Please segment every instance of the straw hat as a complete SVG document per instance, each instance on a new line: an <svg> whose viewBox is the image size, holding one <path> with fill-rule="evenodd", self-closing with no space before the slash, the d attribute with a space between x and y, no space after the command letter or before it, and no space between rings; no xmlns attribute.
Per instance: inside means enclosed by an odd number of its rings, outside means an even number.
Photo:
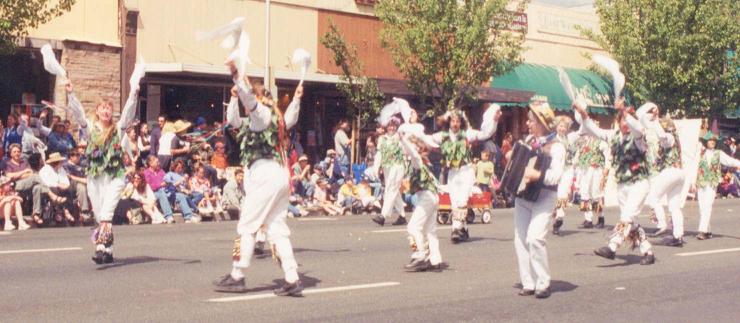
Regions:
<svg viewBox="0 0 740 323"><path fill-rule="evenodd" d="M555 116L553 111L547 102L534 102L530 104L530 110L541 123L546 127L548 131L552 131L554 128L554 122Z"/></svg>
<svg viewBox="0 0 740 323"><path fill-rule="evenodd" d="M711 131L707 131L705 135L701 138L704 141L708 141L712 140L717 141L719 137Z"/></svg>
<svg viewBox="0 0 740 323"><path fill-rule="evenodd" d="M187 130L192 124L189 122L181 120L178 120L174 122L168 122L163 126L162 131L164 133L168 132L179 133Z"/></svg>
<svg viewBox="0 0 740 323"><path fill-rule="evenodd" d="M301 155L299 159L298 160L299 162L304 161L306 161L307 163L308 159L306 155Z"/></svg>
<svg viewBox="0 0 740 323"><path fill-rule="evenodd" d="M66 158L62 156L61 155L60 153L56 152L51 154L50 154L49 158L46 161L47 164L50 164L58 162L66 161Z"/></svg>

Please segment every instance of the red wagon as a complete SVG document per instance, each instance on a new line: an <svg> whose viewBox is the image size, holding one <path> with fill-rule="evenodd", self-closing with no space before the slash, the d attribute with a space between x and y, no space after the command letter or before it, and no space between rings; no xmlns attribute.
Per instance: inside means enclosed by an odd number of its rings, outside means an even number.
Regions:
<svg viewBox="0 0 740 323"><path fill-rule="evenodd" d="M481 193L473 193L468 200L468 208L466 220L469 223L474 223L477 216L480 217L482 223L489 224L492 219L492 196L490 192L483 192ZM449 193L443 192L438 193L439 201L437 220L438 224L444 224L450 222L452 208Z"/></svg>

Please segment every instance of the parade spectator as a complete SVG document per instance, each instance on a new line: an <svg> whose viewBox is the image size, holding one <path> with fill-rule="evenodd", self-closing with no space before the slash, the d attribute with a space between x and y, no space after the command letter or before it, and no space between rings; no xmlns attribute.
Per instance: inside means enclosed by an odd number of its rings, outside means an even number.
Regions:
<svg viewBox="0 0 740 323"><path fill-rule="evenodd" d="M337 204L346 209L352 209L356 202L358 202L358 198L357 191L351 176L347 176L344 181L344 182L340 187L337 196Z"/></svg>
<svg viewBox="0 0 740 323"><path fill-rule="evenodd" d="M159 152L159 141L161 137L162 132L162 128L166 125L166 119L165 115L159 115L157 119L157 124L153 128L150 135L149 139L150 145L150 155L158 156Z"/></svg>
<svg viewBox="0 0 740 323"><path fill-rule="evenodd" d="M351 144L354 139L347 136L347 132L350 131L350 127L349 122L345 119L340 120L335 129L334 136L334 148L336 155L339 159L339 165L341 168L343 173L348 173L349 169L351 150Z"/></svg>
<svg viewBox="0 0 740 323"><path fill-rule="evenodd" d="M156 156L150 155L147 161L148 167L144 172L144 179L154 193L158 201L167 223L174 223L172 207L170 200L170 195L168 191L166 183L164 182L165 172L160 167L159 160ZM187 205L187 201L186 199L184 204Z"/></svg>
<svg viewBox="0 0 740 323"><path fill-rule="evenodd" d="M484 192L490 192L490 185L494 171L494 165L492 161L490 161L490 152L483 150L481 154L480 160L475 164L476 174L476 185Z"/></svg>
<svg viewBox="0 0 740 323"><path fill-rule="evenodd" d="M368 185L372 188L373 192L373 196L378 200L380 200L383 193L383 185L378 175L374 172L373 168L374 160L369 164L368 164L362 176L366 180Z"/></svg>
<svg viewBox="0 0 740 323"><path fill-rule="evenodd" d="M87 192L87 178L84 169L80 164L81 155L79 151L77 149L70 151L68 160L64 167L70 180L71 188L76 199L77 205L80 211L80 215L83 221L87 221L91 218L90 213L90 207Z"/></svg>
<svg viewBox="0 0 740 323"><path fill-rule="evenodd" d="M190 147L187 143L183 143L180 139L178 135L183 133L190 127L190 123L178 120L173 123L168 123L163 127L161 136L159 140L158 156L160 160L161 167L164 169L169 169L173 158L184 155L190 152Z"/></svg>
<svg viewBox="0 0 740 323"><path fill-rule="evenodd" d="M121 143L121 147L128 156L130 165L135 165L139 162L140 155L138 147L138 133L136 127L132 126L126 130L126 135L122 138Z"/></svg>
<svg viewBox="0 0 740 323"><path fill-rule="evenodd" d="M70 150L73 150L77 145L74 139L71 134L67 132L67 128L63 122L59 122L53 125L53 131L48 135L47 140L47 154L58 153L63 157L67 157Z"/></svg>
<svg viewBox="0 0 740 323"><path fill-rule="evenodd" d="M70 211L72 204L72 200L74 196L71 187L71 183L65 169L62 165L67 160L60 153L56 152L51 154L44 165L39 172L39 176L45 186L49 188L53 193L66 198L62 201L56 200L52 200L52 205L55 210L54 214L58 216L62 212L68 223L72 224L76 222ZM62 219L58 217L54 220L59 223Z"/></svg>
<svg viewBox="0 0 740 323"><path fill-rule="evenodd" d="M234 175L226 184L223 191L223 206L232 219L238 219L241 206L241 202L244 196L244 187L243 185L244 175L243 169L239 168L235 170Z"/></svg>
<svg viewBox="0 0 740 323"><path fill-rule="evenodd" d="M15 144L22 145L22 138L24 131L24 126L20 122L18 113L10 113L7 118L7 122L3 134L3 151L9 154L9 149L10 145Z"/></svg>
<svg viewBox="0 0 740 323"><path fill-rule="evenodd" d="M42 195L47 194L51 200L57 203L64 203L66 198L58 196L42 183L40 176L34 173L27 161L21 158L21 146L18 144L10 144L9 149L10 159L3 163L3 171L8 178L14 182L16 191L22 196L32 196L33 206L32 214L34 221L37 225L43 224L42 213Z"/></svg>
<svg viewBox="0 0 740 323"><path fill-rule="evenodd" d="M214 212L219 214L223 212L220 200L221 200L220 192L211 188L211 183L206 176L205 166L201 165L198 165L195 170L194 175L190 180L191 199L200 211L200 214L207 215L213 214Z"/></svg>
<svg viewBox="0 0 740 323"><path fill-rule="evenodd" d="M733 197L740 197L740 193L737 185L734 181L734 176L732 171L727 170L729 171L725 172L719 185L717 191L722 198Z"/></svg>
<svg viewBox="0 0 740 323"><path fill-rule="evenodd" d="M225 171L228 166L228 158L226 152L226 147L223 141L219 141L214 143L214 151L210 161L211 166L217 170L219 178L222 178Z"/></svg>
<svg viewBox="0 0 740 323"><path fill-rule="evenodd" d="M381 207L382 207L379 200L379 196L380 195L376 196L373 189L369 183L368 177L363 175L360 183L356 186L357 198L360 202L360 206L364 212L369 212L380 211Z"/></svg>
<svg viewBox="0 0 740 323"><path fill-rule="evenodd" d="M207 133L207 127L208 127L206 119L203 117L197 117L195 121L195 126L193 130L193 134L196 136L201 136Z"/></svg>
<svg viewBox="0 0 740 323"><path fill-rule="evenodd" d="M149 185L146 183L144 175L140 172L137 172L133 174L130 184L129 182L123 192L124 196L133 201L134 201L148 219L152 224L161 224L167 222L164 216L156 206L157 200L154 193ZM130 208L127 213L127 217L132 224L139 224L133 219L137 218Z"/></svg>
<svg viewBox="0 0 740 323"><path fill-rule="evenodd" d="M139 126L137 143L137 147L139 151L140 159L142 162L147 160L151 150L152 146L150 140L149 127L147 123L141 123Z"/></svg>
<svg viewBox="0 0 740 323"><path fill-rule="evenodd" d="M12 222L12 217L16 217L18 224L18 230L26 230L31 227L25 221L23 217L22 207L21 203L24 200L14 191L11 179L5 176L0 176L0 211L2 211L5 220L4 227L4 231L11 231L16 229Z"/></svg>
<svg viewBox="0 0 740 323"><path fill-rule="evenodd" d="M194 215L193 212L194 203L192 203L191 194L188 184L189 175L185 173L185 163L181 160L175 160L172 164L169 172L164 176L163 180L167 185L168 199L176 201L184 217L185 223L196 223L200 222L200 218ZM163 206L163 212L167 213Z"/></svg>
<svg viewBox="0 0 740 323"><path fill-rule="evenodd" d="M332 216L336 216L342 214L343 210L339 207L334 204L329 193L330 188L327 180L322 178L318 180L317 185L314 191L314 195L313 197L317 205L327 214Z"/></svg>
<svg viewBox="0 0 740 323"><path fill-rule="evenodd" d="M513 137L511 133L507 132L504 136L504 138L501 147L501 153L504 157L503 159L503 163L504 167L508 164L508 160L506 156L508 156L508 152L512 149L513 141Z"/></svg>
<svg viewBox="0 0 740 323"><path fill-rule="evenodd" d="M308 163L308 158L306 155L302 155L298 160L292 167L292 176L291 180L293 185L294 191L299 195L304 198L312 195L314 189L312 184L310 180L310 171L311 167Z"/></svg>
<svg viewBox="0 0 740 323"><path fill-rule="evenodd" d="M293 131L293 135L294 134L291 138L291 150L294 151L297 156L301 156L304 155L304 149L301 143L301 132L299 131Z"/></svg>

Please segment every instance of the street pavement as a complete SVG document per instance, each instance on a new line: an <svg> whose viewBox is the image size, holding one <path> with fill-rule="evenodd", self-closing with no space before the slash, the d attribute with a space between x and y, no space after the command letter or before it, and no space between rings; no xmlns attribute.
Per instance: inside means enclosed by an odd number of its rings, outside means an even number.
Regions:
<svg viewBox="0 0 740 323"><path fill-rule="evenodd" d="M235 322L309 321L320 322L457 322L461 321L578 322L737 322L740 314L740 199L716 200L712 222L715 239L700 241L693 238L699 219L695 202L686 203L687 242L683 248L660 246L655 238L656 264L641 267L638 253L622 247L614 261L594 256L592 250L605 244L608 231L577 229L582 218L575 208L569 209L562 236L547 235L553 296L544 300L518 296L518 277L513 242L513 209L496 209L492 223L471 225L471 241L453 246L449 240L450 226L439 226L442 256L450 268L440 273L407 273L402 270L410 254L403 226L378 227L365 215L330 218L291 219L292 240L305 290L303 298L272 297L271 290L282 283L282 272L269 255L255 258L246 273L248 294L225 294L212 291L211 281L228 272L236 222L162 225L119 226L115 228L115 263L98 267L91 262L90 227L42 229L0 234L0 322L140 322L144 321ZM616 208L606 209L608 226L618 219ZM655 227L646 216L639 221L651 231Z"/></svg>

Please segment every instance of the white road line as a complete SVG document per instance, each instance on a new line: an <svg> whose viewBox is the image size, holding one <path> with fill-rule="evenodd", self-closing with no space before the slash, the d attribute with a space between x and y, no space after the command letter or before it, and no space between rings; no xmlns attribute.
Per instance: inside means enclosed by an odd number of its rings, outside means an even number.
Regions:
<svg viewBox="0 0 740 323"><path fill-rule="evenodd" d="M740 248L730 248L726 249L721 249L702 251L698 252L694 252L678 253L674 255L678 256L693 256L702 255L713 254L729 252L739 252Z"/></svg>
<svg viewBox="0 0 740 323"><path fill-rule="evenodd" d="M395 229L375 230L369 232L371 233L386 233L403 232L407 232L407 229L403 228L405 229ZM443 227L438 227L437 230L450 230L451 228L451 226L447 226Z"/></svg>
<svg viewBox="0 0 740 323"><path fill-rule="evenodd" d="M30 249L14 250L10 250L0 251L0 254L10 254L31 253L49 252L64 251L69 251L82 250L82 248L80 247L69 247L65 248L60 248L38 249Z"/></svg>
<svg viewBox="0 0 740 323"><path fill-rule="evenodd" d="M401 284L399 282L380 282L382 283L377 283L354 285L312 289L307 289L303 291L303 295L314 294L345 291L361 289L365 289L396 286ZM265 293L263 294L250 295L244 296L240 296L217 298L208 299L207 302L214 302L218 303L253 300L278 297L272 293Z"/></svg>
<svg viewBox="0 0 740 323"><path fill-rule="evenodd" d="M332 218L325 217L321 218L300 218L296 220L298 221L335 221L338 219L336 218Z"/></svg>

